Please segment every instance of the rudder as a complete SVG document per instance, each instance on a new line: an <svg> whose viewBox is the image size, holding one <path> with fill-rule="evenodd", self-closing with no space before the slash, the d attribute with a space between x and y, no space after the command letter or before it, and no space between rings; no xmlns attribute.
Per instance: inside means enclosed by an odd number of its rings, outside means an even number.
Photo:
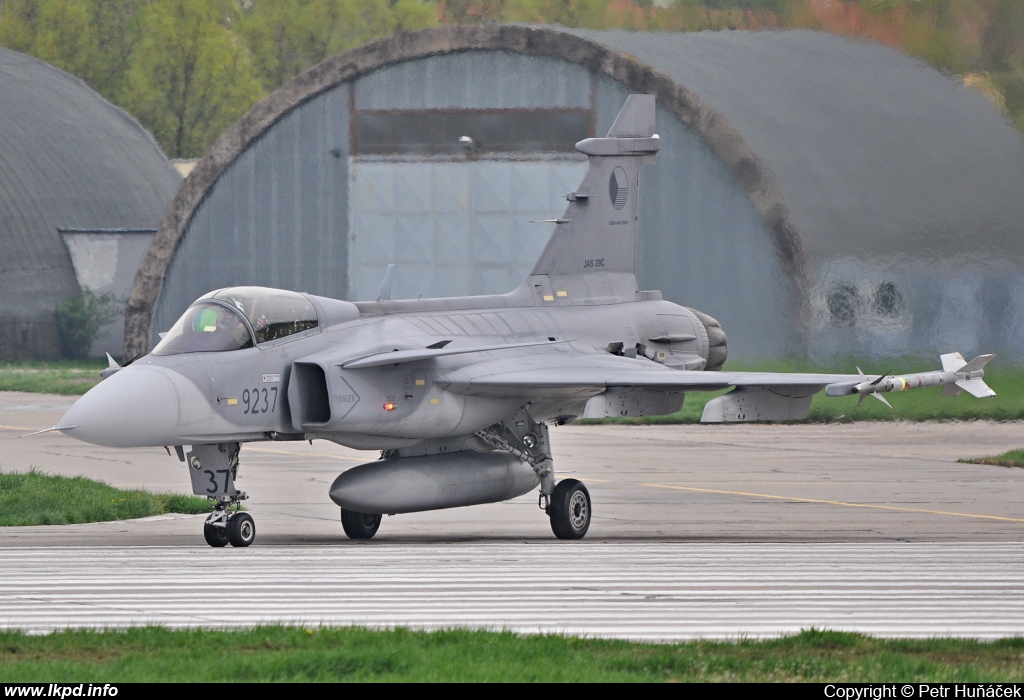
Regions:
<svg viewBox="0 0 1024 700"><path fill-rule="evenodd" d="M616 297L635 297L636 280L637 216L639 173L641 164L652 163L661 143L655 132L655 100L653 95L629 95L605 138L587 138L576 144L576 149L589 157L588 169L577 191L566 194L569 204L562 217L556 220L556 229L535 266L532 276L548 276L552 288L572 286L591 296Z"/></svg>

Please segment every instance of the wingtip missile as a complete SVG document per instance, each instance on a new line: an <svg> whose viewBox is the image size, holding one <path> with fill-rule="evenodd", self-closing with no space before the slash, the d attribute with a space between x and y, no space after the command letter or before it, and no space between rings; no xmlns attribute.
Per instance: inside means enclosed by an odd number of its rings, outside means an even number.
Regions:
<svg viewBox="0 0 1024 700"><path fill-rule="evenodd" d="M102 370L100 373L101 378L105 379L120 370L123 367L117 363L110 354L108 351L106 357L108 361L108 367Z"/></svg>
<svg viewBox="0 0 1024 700"><path fill-rule="evenodd" d="M957 395L961 389L979 398L993 397L997 394L982 380L985 365L993 358L994 354L980 355L968 362L964 361L961 353L949 353L939 356L944 370L900 375L883 374L871 379L858 368L861 381L833 383L826 387L827 396L838 396L858 394L862 396L873 395L891 408L890 404L879 394L935 386L943 386L943 396Z"/></svg>

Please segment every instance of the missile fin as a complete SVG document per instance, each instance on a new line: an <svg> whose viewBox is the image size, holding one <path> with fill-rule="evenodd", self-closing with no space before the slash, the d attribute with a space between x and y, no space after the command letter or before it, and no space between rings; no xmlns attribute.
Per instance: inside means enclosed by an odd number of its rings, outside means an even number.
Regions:
<svg viewBox="0 0 1024 700"><path fill-rule="evenodd" d="M993 354L988 354L984 355L979 355L956 370L957 374L968 374L982 369L995 355Z"/></svg>
<svg viewBox="0 0 1024 700"><path fill-rule="evenodd" d="M892 407L888 400L885 397L878 393L873 393L870 395L885 404L888 408L892 409Z"/></svg>
<svg viewBox="0 0 1024 700"><path fill-rule="evenodd" d="M954 352L940 355L940 359L944 371L957 371L967 363L959 352Z"/></svg>
<svg viewBox="0 0 1024 700"><path fill-rule="evenodd" d="M966 380L959 380L955 382L957 386L978 398L994 397L996 394L981 378Z"/></svg>
<svg viewBox="0 0 1024 700"><path fill-rule="evenodd" d="M955 383L943 385L942 394L943 397L954 397L959 395L963 390Z"/></svg>

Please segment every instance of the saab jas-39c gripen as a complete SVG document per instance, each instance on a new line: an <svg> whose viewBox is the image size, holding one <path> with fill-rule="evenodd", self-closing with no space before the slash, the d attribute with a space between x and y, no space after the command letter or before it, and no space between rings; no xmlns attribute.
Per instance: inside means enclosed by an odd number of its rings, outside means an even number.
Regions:
<svg viewBox="0 0 1024 700"><path fill-rule="evenodd" d="M793 420L807 417L812 395L824 388L830 396L879 394L941 384L944 394L995 395L982 379L989 354L967 362L956 352L942 356L943 371L897 376L725 372L726 336L718 322L703 313L663 300L661 292L639 291L635 275L639 171L659 150L653 95L630 95L605 138L581 140L575 147L590 158L580 189L566 194L569 204L531 275L518 289L503 295L389 301L389 270L378 301L354 303L277 289L238 287L212 291L192 304L149 354L122 368L112 362L103 381L74 403L54 429L92 444L129 448L171 446L189 469L194 492L216 501L203 533L210 546L247 546L255 539L254 519L237 506L247 496L237 489L240 445L253 441L325 439L357 449L380 449L381 459L346 470L332 483L329 496L340 506L343 529L350 538L372 538L385 515L504 501L539 487L539 501L557 538L582 539L591 524L592 504L587 488L574 478L556 481L548 428L582 417L664 415L680 410L686 391L733 390L706 403L703 422Z"/></svg>

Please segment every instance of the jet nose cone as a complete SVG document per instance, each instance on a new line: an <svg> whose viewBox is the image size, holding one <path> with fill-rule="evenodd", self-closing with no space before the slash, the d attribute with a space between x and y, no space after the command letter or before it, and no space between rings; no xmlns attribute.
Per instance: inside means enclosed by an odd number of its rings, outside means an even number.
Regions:
<svg viewBox="0 0 1024 700"><path fill-rule="evenodd" d="M164 371L156 368L139 366L125 368L112 375L90 390L71 407L56 426L64 434L89 443L111 447L129 447L158 446L172 443L178 423L178 398L171 380Z"/></svg>

